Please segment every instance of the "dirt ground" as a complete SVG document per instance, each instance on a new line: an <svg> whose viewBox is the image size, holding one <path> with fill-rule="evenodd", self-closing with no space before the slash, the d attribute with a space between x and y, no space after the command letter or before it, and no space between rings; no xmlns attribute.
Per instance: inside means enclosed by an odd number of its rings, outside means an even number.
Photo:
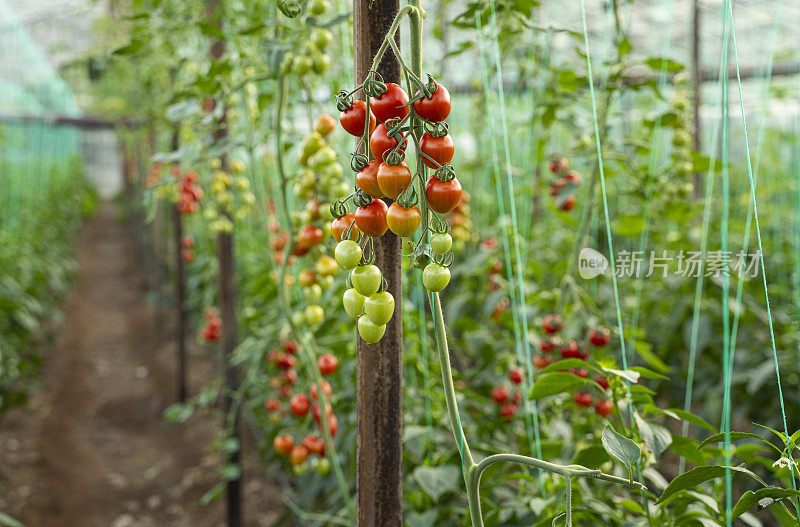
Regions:
<svg viewBox="0 0 800 527"><path fill-rule="evenodd" d="M163 327L167 312L148 305L132 235L118 222L113 205L103 205L96 217L84 227L80 241L80 275L64 310L65 318L59 328L55 346L47 351L39 389L33 395L28 406L10 411L0 422L0 509L23 521L26 527L137 527L141 526L202 527L225 526L224 500L201 508L197 500L216 483L219 458L207 453L218 427L215 417L201 414L183 425L164 422L163 412L175 399L175 354L171 327ZM282 509L278 493L259 473L258 462L250 454L245 461L244 496L247 526L271 526ZM195 394L201 383L213 377L219 365L195 348L190 356L190 392Z"/></svg>

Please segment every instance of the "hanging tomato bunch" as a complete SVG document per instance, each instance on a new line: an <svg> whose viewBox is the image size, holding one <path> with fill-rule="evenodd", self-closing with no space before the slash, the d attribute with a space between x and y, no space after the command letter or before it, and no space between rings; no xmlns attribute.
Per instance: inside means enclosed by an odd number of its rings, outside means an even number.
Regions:
<svg viewBox="0 0 800 527"><path fill-rule="evenodd" d="M569 163L567 159L563 157L555 157L550 161L549 166L550 172L559 177L551 183L549 192L554 198L555 204L558 209L564 211L570 211L575 207L576 203L575 193L582 180L579 174L574 170L569 170Z"/></svg>
<svg viewBox="0 0 800 527"><path fill-rule="evenodd" d="M330 210L334 218L330 232L336 240L335 258L340 268L349 271L348 288L342 297L345 311L356 320L359 334L366 343L379 342L395 310L395 298L387 291L388 285L375 261L372 238L382 236L388 231L401 238L416 238L411 261L412 266L423 270L423 285L430 292L442 291L449 284L452 253L451 223L443 215L463 206L461 186L450 163L454 156L454 144L444 120L449 116L451 105L449 91L430 76L425 84L407 68L409 83L417 89L412 99L400 85L383 81L373 68L362 84L350 92L339 92L337 101L342 129L359 138L351 165L355 178L354 193L332 203ZM414 172L406 161L406 149L409 139L416 143ZM368 100L353 100L353 94L363 89ZM349 212L346 204L352 200L355 211ZM461 211L461 226L465 223L466 209Z"/></svg>
<svg viewBox="0 0 800 527"><path fill-rule="evenodd" d="M229 171L223 170L221 160L213 159L211 165L214 170L210 187L210 192L212 199L212 206L204 208L204 217L211 222L210 227L213 232L233 232L233 220L241 220L245 218L255 203L255 196L250 189L250 180L241 174L245 168L244 162L237 160L231 162Z"/></svg>
<svg viewBox="0 0 800 527"><path fill-rule="evenodd" d="M206 320L206 324L200 333L202 339L207 342L215 342L220 338L222 321L216 308L208 308L205 314Z"/></svg>

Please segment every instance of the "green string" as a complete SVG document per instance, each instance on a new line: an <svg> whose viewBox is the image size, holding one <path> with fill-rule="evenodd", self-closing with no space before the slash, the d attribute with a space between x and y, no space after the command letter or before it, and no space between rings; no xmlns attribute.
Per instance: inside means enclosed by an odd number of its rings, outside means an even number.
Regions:
<svg viewBox="0 0 800 527"><path fill-rule="evenodd" d="M499 102L503 137L505 165L511 216L511 224L514 246L515 266L517 286L519 290L519 317L522 321L522 333L525 352L523 359L528 383L524 385L526 391L533 386L533 371L523 275L526 263L522 260L519 240L520 236L517 217L514 185L513 180L506 106L505 102L503 82L495 4L494 0L491 3L491 30L494 40L494 52L497 71ZM534 400L530 402L534 428L536 457L542 458L538 417L537 402ZM544 472L540 470L540 479L543 491Z"/></svg>
<svg viewBox="0 0 800 527"><path fill-rule="evenodd" d="M732 522L731 514L732 506L732 482L730 442L730 389L731 381L730 352L729 313L729 272L722 272L722 299L721 303L723 323L723 357L724 387L722 421L722 428L724 436L726 526L730 527ZM729 208L729 169L728 165L729 127L729 110L728 67L728 28L723 22L723 37L722 54L723 58L722 79L722 135L721 152L722 170L721 174L722 186L722 212L720 228L720 245L721 255L727 252ZM726 20L730 2L726 0L722 11Z"/></svg>
<svg viewBox="0 0 800 527"><path fill-rule="evenodd" d="M527 322L525 313L521 315L515 287L509 287L516 355L519 361L525 365L525 374L523 378L523 387L527 394L532 386L531 360L525 361L522 349L522 337L520 333L520 315ZM501 183L499 154L497 150L496 139L497 137L493 113L489 113L490 135L491 139L492 164L497 200L501 218L506 217L505 199ZM530 451L536 453L536 457L541 458L541 451L538 421L538 414L535 401L530 401L525 397L526 410L525 414L526 428ZM484 89L487 99L493 93L489 84L489 75L484 41L482 32L481 15L476 17L476 27L479 43ZM506 274L509 284L514 284L514 279L508 230L503 222L501 224ZM540 468L539 475L540 490L544 493L544 472ZM498 82L502 87L502 76ZM521 288L520 295L525 295ZM524 297L521 304L524 308ZM512 200L512 210L514 209ZM531 441L532 434L534 439Z"/></svg>
<svg viewBox="0 0 800 527"><path fill-rule="evenodd" d="M731 36L733 44L734 58L736 68L740 110L742 116L746 156L751 196L759 250L759 257L767 311L771 345L776 374L776 379L787 450L791 462L791 452L784 400L782 390L779 363L776 348L774 329L769 297L764 259L762 239L760 229L754 179L747 132L746 118L743 103L741 78L731 2L731 0L725 0L731 25ZM797 490L793 467L790 464L790 472L793 490ZM800 507L795 499L795 507L800 515Z"/></svg>
<svg viewBox="0 0 800 527"><path fill-rule="evenodd" d="M591 59L585 4L584 0L580 0L581 12L588 78L592 107L593 122L600 180L607 240L609 251L609 259L617 322L623 369L628 370L627 355L624 336L619 291L616 275L616 269L606 186L600 132L598 120L598 113ZM632 399L629 380L625 379L626 392L628 403L628 411L631 425L634 429ZM649 509L648 500L643 489L641 493L646 513L649 518ZM637 476L640 483L642 483L642 474L640 464L637 468Z"/></svg>

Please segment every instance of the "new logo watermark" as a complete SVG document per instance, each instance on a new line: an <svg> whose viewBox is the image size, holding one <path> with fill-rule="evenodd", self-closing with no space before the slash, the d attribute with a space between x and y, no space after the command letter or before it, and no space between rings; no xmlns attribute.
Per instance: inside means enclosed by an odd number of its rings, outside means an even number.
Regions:
<svg viewBox="0 0 800 527"><path fill-rule="evenodd" d="M608 268L609 264L607 258L599 252L591 248L582 248L579 254L578 271L581 277L588 280L604 274Z"/></svg>
<svg viewBox="0 0 800 527"><path fill-rule="evenodd" d="M666 250L658 251L634 251L620 250L614 255L615 269L615 276L620 278L633 277L649 278L654 275L665 279L668 274L685 277L697 277L702 276L716 278L733 274L744 280L756 277L759 271L760 252L751 253L714 250L704 252L698 251L686 251L682 250L671 253ZM582 249L579 254L578 270L581 277L588 280L604 274L609 267L609 260L601 253L589 247Z"/></svg>

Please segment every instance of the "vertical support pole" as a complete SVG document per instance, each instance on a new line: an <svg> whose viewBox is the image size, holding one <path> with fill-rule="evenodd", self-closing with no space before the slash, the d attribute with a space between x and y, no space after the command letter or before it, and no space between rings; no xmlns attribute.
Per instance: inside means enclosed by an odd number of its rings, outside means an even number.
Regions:
<svg viewBox="0 0 800 527"><path fill-rule="evenodd" d="M396 298L394 314L381 341L370 346L357 336L357 524L361 527L402 527L402 326L401 243L399 238L390 231L374 242L376 261L388 283L388 291ZM356 84L361 83L369 70L372 61L399 9L399 0L354 0L355 70ZM401 83L399 63L391 51L387 51L377 67L385 82Z"/></svg>
<svg viewBox="0 0 800 527"><path fill-rule="evenodd" d="M693 146L695 151L700 152L701 144L701 131L700 112L701 86L699 48L700 42L700 17L699 0L693 0L693 29L692 52L693 103L694 126L693 133ZM694 197L697 201L701 198L702 190L702 181L700 173L694 173Z"/></svg>
<svg viewBox="0 0 800 527"><path fill-rule="evenodd" d="M175 262L176 275L175 280L175 292L177 315L176 342L177 348L177 391L178 401L182 403L186 401L187 393L186 370L186 320L184 270L184 264L182 254L183 225L182 216L176 203L172 208L172 212L174 232ZM179 144L179 126L175 127L172 138L172 151L177 151Z"/></svg>
<svg viewBox="0 0 800 527"><path fill-rule="evenodd" d="M222 322L222 347L223 365L225 372L225 391L223 403L223 410L226 417L226 425L230 424L230 435L239 445L234 451L229 453L228 462L234 465L241 465L241 450L238 409L234 408L234 395L238 389L238 378L235 366L230 361L237 344L237 324L235 306L235 281L233 232L219 232L217 242L219 269L219 292L220 314ZM226 489L228 527L241 527L243 523L242 516L242 503L241 482L239 478L228 481ZM217 27L222 29L222 0L209 0L206 5L209 22ZM214 142L224 141L227 136L227 110L224 105L214 133ZM209 54L212 60L220 59L225 51L225 40L212 40ZM227 155L223 154L221 158L221 170L228 170Z"/></svg>

